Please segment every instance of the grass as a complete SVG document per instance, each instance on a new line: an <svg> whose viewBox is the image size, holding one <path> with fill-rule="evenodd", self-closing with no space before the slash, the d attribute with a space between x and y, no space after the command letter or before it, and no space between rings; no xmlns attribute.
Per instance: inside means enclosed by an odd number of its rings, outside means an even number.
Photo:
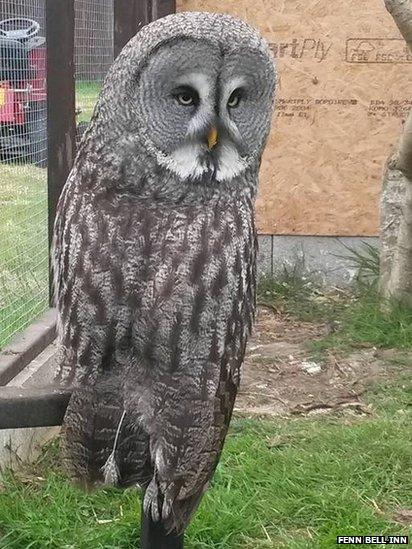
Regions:
<svg viewBox="0 0 412 549"><path fill-rule="evenodd" d="M233 421L226 445L211 488L207 493L188 531L187 549L262 549L266 548L323 549L334 547L337 535L382 534L411 534L407 526L395 523L393 517L398 508L412 509L412 482L410 476L412 463L411 388L406 381L395 386L378 388L368 397L375 412L369 417L346 416L346 421L336 417L319 417L260 421L237 418ZM60 469L56 443L47 447L39 462L31 469L19 474L6 473L0 499L0 548L5 549L84 549L135 548L139 529L139 501L134 490L105 489L92 494L86 494L71 486Z"/></svg>
<svg viewBox="0 0 412 549"><path fill-rule="evenodd" d="M5 346L13 335L23 329L48 307L48 247L47 224L47 171L30 164L20 165L0 164L0 207L1 211L0 222L0 349ZM95 83L79 82L76 85L76 102L82 111L77 121L89 121L101 86Z"/></svg>
<svg viewBox="0 0 412 549"><path fill-rule="evenodd" d="M395 302L388 303L387 307L382 307L382 301L376 292L369 292L351 301L350 305L340 310L336 318L339 327L337 331L319 341L311 342L311 348L315 351L323 351L332 347L345 349L350 347L369 346L381 348L412 349L412 309Z"/></svg>
<svg viewBox="0 0 412 549"><path fill-rule="evenodd" d="M76 82L76 107L80 108L81 112L77 118L77 122L88 122L93 114L94 107L98 97L101 87L101 83L89 82L82 82L78 81L80 82Z"/></svg>
<svg viewBox="0 0 412 549"><path fill-rule="evenodd" d="M342 293L330 292L326 294L311 281L311 279L293 269L290 271L285 268L283 273L275 278L269 277L262 277L258 286L258 304L274 309L277 312L292 316L298 320L307 321L322 321L332 317L347 305L348 293Z"/></svg>
<svg viewBox="0 0 412 549"><path fill-rule="evenodd" d="M314 284L310 277L304 274L303 265L298 265L291 269L285 269L282 275L275 278L262 278L258 288L258 303L264 305L302 321L332 323L334 330L330 335L318 341L311 342L310 347L314 354L320 354L330 348L347 349L362 346L372 346L383 348L412 349L412 309L397 302L383 302L378 292L379 262L379 255L376 249L366 243L362 250L352 250L346 246L346 255L339 256L351 262L353 267L357 269L358 274L355 286L351 290L341 291L326 291Z"/></svg>
<svg viewBox="0 0 412 549"><path fill-rule="evenodd" d="M0 164L0 207L1 211L0 226L0 348L5 345L12 335L26 326L47 307L48 293L48 277L47 194L45 170L31 165L20 166Z"/></svg>
<svg viewBox="0 0 412 549"><path fill-rule="evenodd" d="M354 248L349 246L343 242L339 241L345 252L341 254L331 254L336 257L344 260L357 271L356 280L358 289L365 291L366 289L368 291L372 289L377 290L379 278L380 262L380 253L379 248L364 241L359 248Z"/></svg>

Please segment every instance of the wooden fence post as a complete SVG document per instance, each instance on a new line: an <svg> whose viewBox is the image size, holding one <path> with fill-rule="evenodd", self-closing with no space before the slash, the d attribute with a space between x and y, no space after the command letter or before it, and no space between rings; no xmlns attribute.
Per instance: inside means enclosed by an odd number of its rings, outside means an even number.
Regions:
<svg viewBox="0 0 412 549"><path fill-rule="evenodd" d="M37 387L16 387L2 386L0 389L0 430L7 429L54 426L61 425L71 394L71 390L66 388L50 387L39 388Z"/></svg>
<svg viewBox="0 0 412 549"><path fill-rule="evenodd" d="M118 55L124 46L137 32L140 28L154 20L172 13L176 11L176 0L114 0L114 58Z"/></svg>
<svg viewBox="0 0 412 549"><path fill-rule="evenodd" d="M74 0L46 0L46 34L47 56L47 121L48 143L48 221L49 245L51 245L53 234L53 229L59 196L72 166L75 152L75 92L74 69ZM52 305L53 288L51 275L49 285L50 304Z"/></svg>
<svg viewBox="0 0 412 549"><path fill-rule="evenodd" d="M114 57L116 58L124 46L136 33L142 26L150 22L151 4L151 0L114 0Z"/></svg>
<svg viewBox="0 0 412 549"><path fill-rule="evenodd" d="M154 20L176 12L176 0L153 0L152 9L152 20Z"/></svg>

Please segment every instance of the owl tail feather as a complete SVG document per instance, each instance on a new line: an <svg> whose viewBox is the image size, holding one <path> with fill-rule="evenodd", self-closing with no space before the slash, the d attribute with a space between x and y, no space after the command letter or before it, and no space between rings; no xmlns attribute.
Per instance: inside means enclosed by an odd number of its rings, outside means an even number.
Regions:
<svg viewBox="0 0 412 549"><path fill-rule="evenodd" d="M120 419L115 436L113 445L113 449L111 453L103 466L102 465L101 471L103 472L105 484L112 485L117 485L119 478L119 469L117 464L115 455L120 431L122 426L126 411L124 410Z"/></svg>
<svg viewBox="0 0 412 549"><path fill-rule="evenodd" d="M151 510L146 508L143 503L145 499L143 494L142 502L141 523L141 549L184 549L184 534L177 534L175 531L169 532L162 521L154 521L153 519Z"/></svg>

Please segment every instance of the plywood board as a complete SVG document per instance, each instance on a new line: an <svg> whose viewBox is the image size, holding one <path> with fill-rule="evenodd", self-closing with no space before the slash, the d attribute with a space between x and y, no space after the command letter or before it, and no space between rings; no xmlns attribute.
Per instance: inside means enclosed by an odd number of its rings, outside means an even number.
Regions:
<svg viewBox="0 0 412 549"><path fill-rule="evenodd" d="M379 196L384 163L401 130L402 124L411 105L412 58L382 0L350 0L339 2L326 0L177 0L177 11L210 11L231 13L240 17L259 29L269 42L278 66L279 80L277 108L269 141L262 165L260 191L257 203L259 233L270 234L333 235L376 235L378 231Z"/></svg>

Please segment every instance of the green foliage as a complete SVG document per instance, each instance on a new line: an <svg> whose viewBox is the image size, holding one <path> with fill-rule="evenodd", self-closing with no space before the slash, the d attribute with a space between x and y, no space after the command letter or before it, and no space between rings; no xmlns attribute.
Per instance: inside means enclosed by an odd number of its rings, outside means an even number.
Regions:
<svg viewBox="0 0 412 549"><path fill-rule="evenodd" d="M332 347L343 348L365 346L388 347L407 349L412 348L412 308L395 301L383 301L378 292L379 254L376 248L365 242L362 250L356 250L346 247L348 254L340 257L350 260L358 272L355 285L349 291L326 291L312 282L305 273L302 265L284 271L281 277L274 278L262 277L258 289L258 303L301 320L333 323L334 329L332 334L320 340L309 344L314 353L322 352Z"/></svg>
<svg viewBox="0 0 412 549"><path fill-rule="evenodd" d="M315 548L328 549L335 545L335 535L373 532L407 534L407 527L394 523L392 516L398 507L412 508L410 469L412 464L411 431L410 393L398 386L377 390L371 397L372 404L378 406L376 413L369 417L348 416L349 421L331 417L284 419L269 421L235 419L211 488L206 494L189 530L187 544L188 549L259 549L281 547L292 549ZM59 469L57 446L52 444L35 467L20 474L6 473L3 490L0 494L0 548L5 549L128 549L136 546L139 533L139 498L133 489L122 491L107 489L87 494L71 486Z"/></svg>
<svg viewBox="0 0 412 549"><path fill-rule="evenodd" d="M336 332L318 341L311 342L310 346L313 351L323 351L330 348L346 348L364 346L374 346L380 348L412 349L412 309L397 302L389 302L383 303L377 292L371 291L370 293L361 295L342 310L337 318L339 328Z"/></svg>
<svg viewBox="0 0 412 549"><path fill-rule="evenodd" d="M300 320L309 321L323 320L326 318L333 318L335 314L336 309L340 309L344 304L339 293L333 292L327 298L324 292L313 281L310 276L305 274L303 263L298 263L290 267L284 266L281 274L276 277L263 276L259 281L258 288L258 304L264 306L274 309L277 312L290 315Z"/></svg>
<svg viewBox="0 0 412 549"><path fill-rule="evenodd" d="M346 251L346 253L338 254L331 254L338 258L343 259L357 271L356 280L356 287L358 291L364 291L377 290L378 286L380 267L380 255L379 248L376 247L367 242L363 242L361 247L359 249L350 247L340 240L340 243Z"/></svg>

